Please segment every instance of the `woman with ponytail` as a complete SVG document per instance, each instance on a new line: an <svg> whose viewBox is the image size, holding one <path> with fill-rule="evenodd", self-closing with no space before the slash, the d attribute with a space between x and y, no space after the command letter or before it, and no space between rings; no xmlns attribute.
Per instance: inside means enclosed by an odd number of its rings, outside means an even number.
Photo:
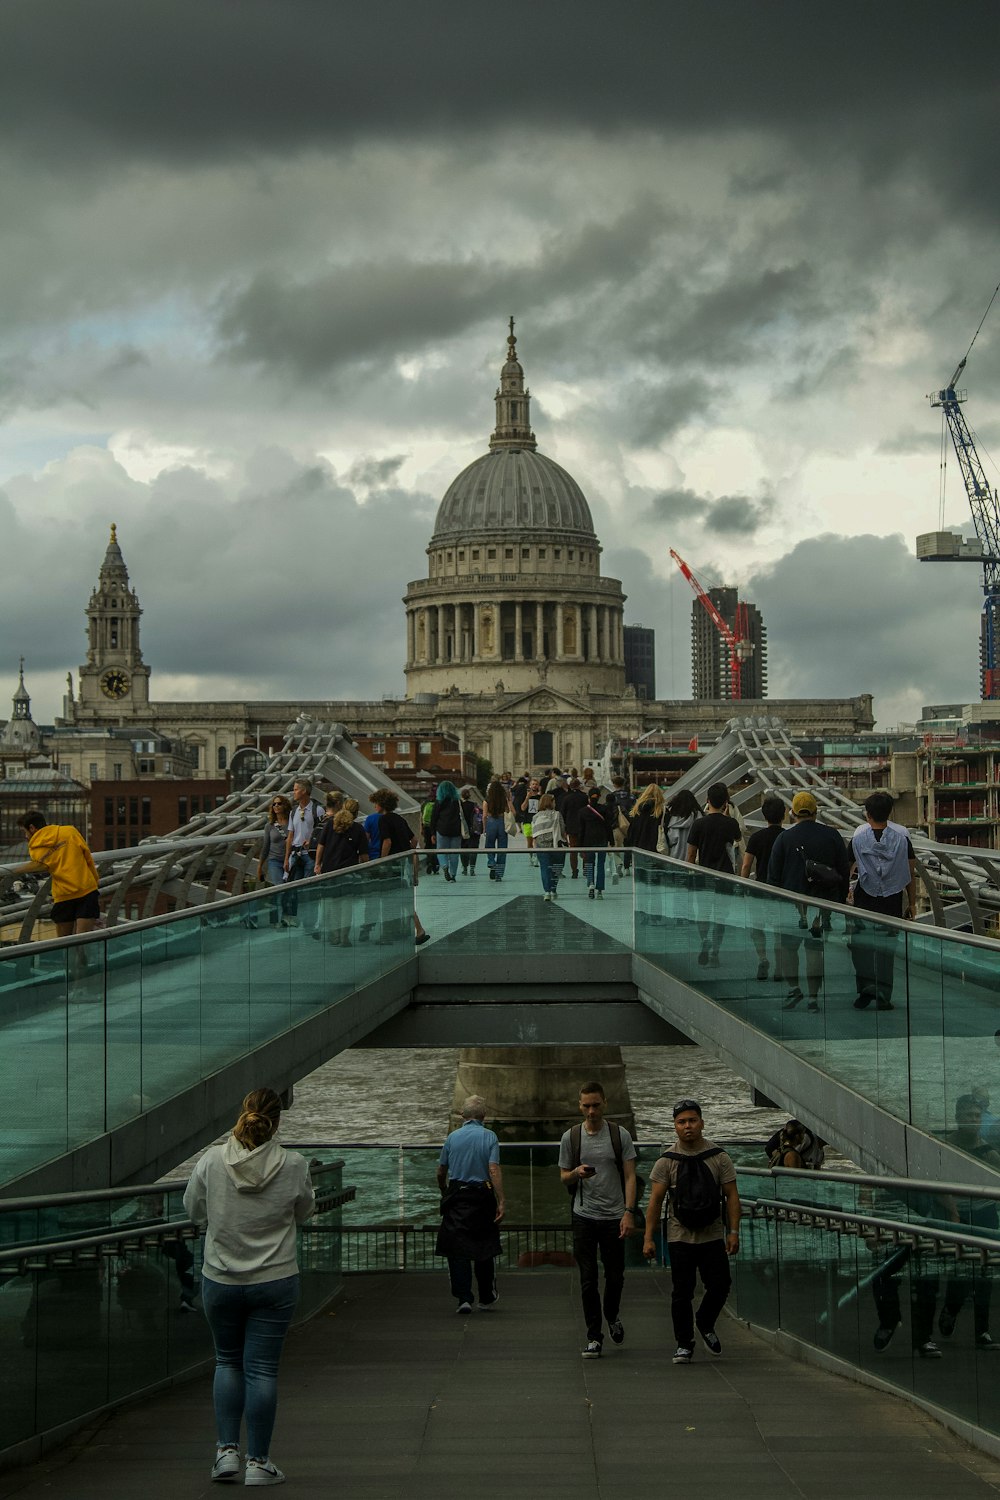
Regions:
<svg viewBox="0 0 1000 1500"><path fill-rule="evenodd" d="M193 1221L206 1230L202 1288L203 1306L215 1342L216 1364L213 1394L218 1436L216 1459L211 1475L213 1481L236 1482L240 1468L240 1427L245 1415L247 1431L246 1486L282 1484L285 1476L270 1460L269 1447L275 1419L278 1362L298 1297L296 1226L310 1217L315 1203L307 1162L299 1153L285 1151L274 1138L280 1122L281 1100L271 1088L248 1093L233 1131L223 1144L211 1147L198 1161L184 1195L184 1207Z"/></svg>

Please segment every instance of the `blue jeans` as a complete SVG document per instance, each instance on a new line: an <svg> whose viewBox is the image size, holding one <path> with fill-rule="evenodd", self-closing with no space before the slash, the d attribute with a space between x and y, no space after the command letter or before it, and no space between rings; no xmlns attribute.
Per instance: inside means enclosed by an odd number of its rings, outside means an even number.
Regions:
<svg viewBox="0 0 1000 1500"><path fill-rule="evenodd" d="M554 892L564 863L564 856L552 850L536 849L543 891L547 893Z"/></svg>
<svg viewBox="0 0 1000 1500"><path fill-rule="evenodd" d="M461 847L461 837L436 834L436 846L440 865L452 878L456 878L459 862L459 857L457 852Z"/></svg>
<svg viewBox="0 0 1000 1500"><path fill-rule="evenodd" d="M294 897L284 893L280 897L273 900L269 904L271 925L277 925L278 921L286 916L294 915L297 904ZM275 887L281 887L284 883L283 857L270 857L266 864L266 874L268 884Z"/></svg>
<svg viewBox="0 0 1000 1500"><path fill-rule="evenodd" d="M595 885L596 889L603 892L605 888L605 876L606 852L589 852L583 856L584 877L588 885ZM596 879L595 876L595 863L596 865Z"/></svg>
<svg viewBox="0 0 1000 1500"><path fill-rule="evenodd" d="M506 855L492 853L495 849L505 850L509 846L504 817L487 816L485 820L485 847L488 851L487 862L488 866L496 871L496 880L502 880L506 865Z"/></svg>
<svg viewBox="0 0 1000 1500"><path fill-rule="evenodd" d="M239 1446L241 1420L245 1412L247 1431L247 1457L268 1458L277 1405L277 1371L285 1337L298 1299L299 1277L295 1275L263 1283L235 1286L202 1279L203 1306L215 1343L216 1361L213 1396L219 1444Z"/></svg>

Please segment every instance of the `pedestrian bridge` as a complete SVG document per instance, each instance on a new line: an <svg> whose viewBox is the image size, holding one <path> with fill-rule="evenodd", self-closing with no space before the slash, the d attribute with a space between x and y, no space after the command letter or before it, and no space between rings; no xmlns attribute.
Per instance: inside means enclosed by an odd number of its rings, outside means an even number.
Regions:
<svg viewBox="0 0 1000 1500"><path fill-rule="evenodd" d="M53 1192L151 1180L218 1135L232 1120L232 1102L263 1077L284 1089L351 1044L402 1046L696 1042L726 1062L761 1095L806 1118L819 1134L870 1169L937 1180L991 1181L992 1171L951 1141L955 1099L979 1084L989 1089L998 1064L997 951L991 941L793 899L765 885L709 874L655 855L636 855L633 875L615 879L612 859L603 899L588 899L584 880L562 879L556 902L547 902L527 853L511 853L501 883L487 879L486 856L453 884L425 877L413 892L414 859L405 856L265 893L247 894L75 939L13 947L0 952L0 1082L8 1109L0 1156L0 1192ZM893 1010L856 1010L855 960L862 948L894 975ZM806 999L785 1009L793 956ZM413 899L433 940L413 950Z"/></svg>
<svg viewBox="0 0 1000 1500"><path fill-rule="evenodd" d="M597 1361L580 1361L583 1331L569 1249L568 1206L549 1147L502 1146L507 1203L498 1305L457 1319L442 1262L434 1257L436 1147L306 1147L318 1191L317 1216L300 1230L301 1320L286 1348L273 1453L299 1494L358 1500L418 1500L474 1491L485 1500L541 1495L576 1500L631 1490L714 1488L760 1500L820 1500L905 1494L912 1500L983 1500L1000 1489L1000 1357L981 1341L1000 1249L996 1234L932 1213L995 1206L998 1190L954 1189L942 1198L919 1184L832 1173L738 1172L745 1217L721 1359L699 1347L689 1368L670 1365L669 1275L661 1263L645 1264L630 1241L623 1308L626 1338ZM200 1241L180 1202L182 1183L0 1203L0 1498L78 1500L114 1495L183 1500L207 1495L213 1446L209 1330L191 1294L197 1286ZM916 1352L929 1321L941 1348L934 1359ZM873 1337L887 1315L894 1320L888 1344ZM951 1332L937 1334L941 1314L954 1310Z"/></svg>

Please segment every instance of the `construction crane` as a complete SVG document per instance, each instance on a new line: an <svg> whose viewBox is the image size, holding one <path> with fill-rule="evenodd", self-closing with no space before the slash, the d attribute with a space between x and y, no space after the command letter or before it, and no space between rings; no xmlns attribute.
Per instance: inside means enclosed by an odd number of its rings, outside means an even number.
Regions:
<svg viewBox="0 0 1000 1500"><path fill-rule="evenodd" d="M967 390L956 387L973 345L1000 290L998 285L974 335L966 355L959 363L947 387L928 396L932 408L940 408L947 423L962 475L972 514L977 540L973 543L959 534L942 531L924 534L917 537L917 558L922 561L976 562L982 564L984 602L981 632L981 696L984 701L1000 698L1000 668L998 630L1000 611L1000 504L996 491L990 489L973 438L961 408L967 397Z"/></svg>
<svg viewBox="0 0 1000 1500"><path fill-rule="evenodd" d="M732 630L684 559L674 550L670 548L670 554L685 577L723 639L729 653L731 696L732 701L742 701L742 664L750 658L754 649L749 637L749 614L746 604L739 601Z"/></svg>

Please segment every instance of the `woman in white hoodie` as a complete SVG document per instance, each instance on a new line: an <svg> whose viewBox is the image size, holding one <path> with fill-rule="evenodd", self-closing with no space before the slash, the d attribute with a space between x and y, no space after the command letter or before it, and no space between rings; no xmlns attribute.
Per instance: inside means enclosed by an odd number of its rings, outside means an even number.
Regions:
<svg viewBox="0 0 1000 1500"><path fill-rule="evenodd" d="M298 1297L299 1283L296 1253L296 1226L311 1216L315 1202L306 1159L296 1152L286 1152L273 1138L280 1122L281 1100L272 1089L253 1090L243 1101L242 1112L228 1140L207 1150L195 1167L184 1195L184 1206L192 1221L206 1229L202 1289L203 1305L215 1342L216 1364L213 1394L218 1436L217 1453L211 1480L235 1482L240 1470L240 1427L245 1414L247 1430L246 1486L280 1485L286 1476L270 1461L269 1449L276 1413L278 1363Z"/></svg>

